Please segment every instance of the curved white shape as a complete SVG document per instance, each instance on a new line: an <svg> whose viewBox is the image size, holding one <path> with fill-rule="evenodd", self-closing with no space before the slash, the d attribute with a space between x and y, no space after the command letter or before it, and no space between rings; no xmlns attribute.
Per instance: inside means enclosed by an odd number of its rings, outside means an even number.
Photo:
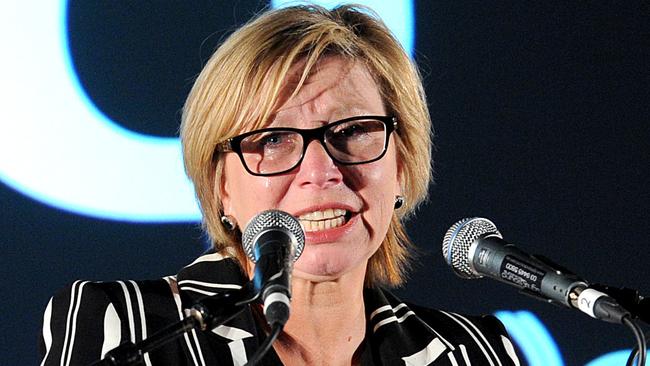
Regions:
<svg viewBox="0 0 650 366"><path fill-rule="evenodd" d="M411 56L413 51L415 40L414 8L412 0L356 0L348 2L356 4L367 6L377 13L399 41L406 52ZM340 0L318 0L310 2L318 4L327 8L331 8L342 3L346 3L346 1ZM297 0L272 0L270 5L275 8L299 4Z"/></svg>
<svg viewBox="0 0 650 366"><path fill-rule="evenodd" d="M0 37L4 55L0 59L0 75L3 106L0 127L0 180L16 190L44 203L73 212L108 219L151 222L190 221L200 220L200 215L191 184L184 174L179 140L175 138L160 138L135 133L117 125L98 110L83 90L73 69L67 43L66 16L66 1L15 1L0 3Z"/></svg>
<svg viewBox="0 0 650 366"><path fill-rule="evenodd" d="M0 75L3 106L3 117L0 124L0 181L20 192L43 203L72 212L107 219L147 222L197 221L201 218L192 185L184 174L179 140L175 138L159 138L136 133L119 126L97 109L80 84L73 67L67 42L66 15L67 1L61 0L32 2L14 1L3 2L0 6L0 39L4 48L3 56L0 60ZM373 8L392 30L409 54L413 49L414 26L412 1L357 1ZM274 7L282 6L286 1L271 1ZM336 5L334 1L319 1L326 6Z"/></svg>

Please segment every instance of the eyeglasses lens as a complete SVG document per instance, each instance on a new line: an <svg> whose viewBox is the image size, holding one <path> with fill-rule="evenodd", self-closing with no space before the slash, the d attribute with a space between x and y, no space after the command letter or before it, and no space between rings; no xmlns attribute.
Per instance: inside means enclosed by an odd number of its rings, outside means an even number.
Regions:
<svg viewBox="0 0 650 366"><path fill-rule="evenodd" d="M242 155L247 166L251 171L261 174L271 174L289 169L300 160L302 153L303 138L299 133L291 131L268 131L251 135L242 140L240 145L241 147Z"/></svg>
<svg viewBox="0 0 650 366"><path fill-rule="evenodd" d="M371 119L364 119L332 124L329 128L325 130L322 139L330 156L339 163L357 164L373 160L380 156L385 148L387 135L385 123L379 120ZM247 136L240 143L241 152L245 163L248 169L257 174L272 174L290 170L298 164L302 157L304 149L304 139L300 132L285 130L275 130L271 131L264 131Z"/></svg>
<svg viewBox="0 0 650 366"><path fill-rule="evenodd" d="M325 136L325 141L328 151L333 158L343 163L360 163L372 160L378 157L384 151L386 135L384 122L377 120L355 120L336 125L326 131Z"/></svg>

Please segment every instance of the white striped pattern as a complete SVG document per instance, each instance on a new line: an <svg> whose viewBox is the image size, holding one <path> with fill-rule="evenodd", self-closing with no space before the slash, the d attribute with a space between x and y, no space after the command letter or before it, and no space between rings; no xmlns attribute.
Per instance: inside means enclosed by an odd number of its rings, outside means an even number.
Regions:
<svg viewBox="0 0 650 366"><path fill-rule="evenodd" d="M242 329L223 325L221 325L211 331L212 332L231 341L228 345L233 361L233 365L239 366L244 365L248 361L243 341L244 338L254 337L252 334Z"/></svg>
<svg viewBox="0 0 650 366"><path fill-rule="evenodd" d="M219 253L211 253L213 254L204 255L199 257L194 261L190 264L183 268L187 268L199 263L204 262L213 262L220 261L229 257L223 255Z"/></svg>
<svg viewBox="0 0 650 366"><path fill-rule="evenodd" d="M452 352L448 352L447 354L452 366L459 366L458 362L457 362L455 357Z"/></svg>
<svg viewBox="0 0 650 366"><path fill-rule="evenodd" d="M147 338L147 329L145 311L141 292L138 286L135 281L132 280L128 281L132 284L135 291L141 323L141 339L143 340ZM144 361L146 366L152 366L148 352L144 356Z"/></svg>
<svg viewBox="0 0 650 366"><path fill-rule="evenodd" d="M467 353L466 347L464 345L460 345L459 347L465 363L465 365L471 365L471 363L469 359L469 357Z"/></svg>
<svg viewBox="0 0 650 366"><path fill-rule="evenodd" d="M194 343L196 347L199 358L201 362L201 365L205 366L206 365L202 352L199 341L198 341L196 329L192 329L191 333L194 341L196 343Z"/></svg>
<svg viewBox="0 0 650 366"><path fill-rule="evenodd" d="M407 305L403 303L401 303L397 305L397 306L393 308L389 305L385 305L377 309L370 314L370 320L371 320L377 315L381 313L386 311L391 310L395 313L401 309L405 307L407 307Z"/></svg>
<svg viewBox="0 0 650 366"><path fill-rule="evenodd" d="M389 305L385 305L383 306L382 306L373 311L370 316L369 319L372 320L376 315L385 311L391 310L393 308Z"/></svg>
<svg viewBox="0 0 650 366"><path fill-rule="evenodd" d="M122 281L116 281L122 288L124 295L126 304L129 327L130 335L130 341L134 343L136 342L135 333L135 324L133 310L131 304L131 298L125 283Z"/></svg>
<svg viewBox="0 0 650 366"><path fill-rule="evenodd" d="M520 363L513 345L511 341L507 338L502 335L501 339L504 345L506 352L508 355L512 360L516 366L520 366Z"/></svg>
<svg viewBox="0 0 650 366"><path fill-rule="evenodd" d="M43 324L43 337L46 349L45 355L42 360L41 365L42 366L44 365L47 359L51 349L52 343L51 321L52 309L52 297L48 303L48 304L44 313Z"/></svg>
<svg viewBox="0 0 650 366"><path fill-rule="evenodd" d="M459 314L453 313L453 314L466 322L475 332L482 340L490 351L499 366L503 366L502 365L499 358L497 354L491 345L487 340L482 332L471 322L466 318L463 316Z"/></svg>
<svg viewBox="0 0 650 366"><path fill-rule="evenodd" d="M69 305L68 312L66 320L66 327L63 347L62 351L62 355L60 363L61 366L64 366L67 355L68 340L69 338L71 322L72 315L75 296L77 285L80 281L75 281L71 287L71 291Z"/></svg>
<svg viewBox="0 0 650 366"><path fill-rule="evenodd" d="M187 286L182 286L184 287L179 288L184 291L189 291L198 293L204 295L209 296L213 296L221 292L218 292L208 291L196 288Z"/></svg>
<svg viewBox="0 0 650 366"><path fill-rule="evenodd" d="M230 340L238 340L251 337L254 335L242 329L228 326L224 325L220 325L212 330L212 332L220 336Z"/></svg>
<svg viewBox="0 0 650 366"><path fill-rule="evenodd" d="M425 348L409 356L403 357L402 358L406 366L420 366L427 365L436 360L447 348L440 339L434 338Z"/></svg>
<svg viewBox="0 0 650 366"><path fill-rule="evenodd" d="M378 322L373 328L373 333L377 331L381 326L394 322L400 323L410 316L415 315L413 311L409 310L403 315L399 319L395 314L404 307L408 309L407 304L401 303L393 307L390 305L385 305L380 307L373 311L370 315L370 322L377 315L390 310L394 315L386 318Z"/></svg>
<svg viewBox="0 0 650 366"><path fill-rule="evenodd" d="M445 314L461 326L472 338L479 347L484 354L490 365L490 366L494 366L494 362L492 360L490 356L476 336L476 335L469 330L463 323L454 316L455 314L450 313L443 311L440 312L444 314ZM501 365L498 359L497 357L497 363L498 361L500 366ZM465 356L467 355L463 354L465 358ZM460 349L463 350L463 348Z"/></svg>
<svg viewBox="0 0 650 366"><path fill-rule="evenodd" d="M64 356L61 360L61 365L69 366L72 355L72 350L73 350L76 332L77 317L80 306L81 298L83 292L83 288L89 281L84 281L79 284L78 289L75 297L75 286L74 286L71 294L71 302L68 314L68 321L66 325L66 338L64 344ZM70 319L70 317L72 308L74 303L74 310ZM70 335L68 338L68 330L70 330ZM75 284L79 283L81 281L77 281Z"/></svg>
<svg viewBox="0 0 650 366"><path fill-rule="evenodd" d="M146 338L153 330L147 330L147 320L145 308L158 306L157 300L149 302L150 294L157 296L164 295L172 304L164 316L169 321L185 319L180 290L211 295L222 289L240 289L242 285L208 282L210 278L200 277L179 281L173 275L164 278L170 290L160 293L160 283L150 287L136 281L115 281L107 289L87 281L77 281L70 286L68 292L51 299L44 313L42 334L45 354L42 365L46 364L47 359L58 366L68 366L78 359L81 352L101 348L101 359L108 352L118 346L121 341L129 339L135 343ZM480 330L483 322L471 323L470 318L448 312L439 312L443 318L441 332L457 335L464 339L465 344L452 344L444 338L425 321L430 314L425 311L421 319L408 305L393 298L385 299L379 298L380 302L369 306L369 324L373 326L373 332L367 336L394 340L397 347L382 350L382 357L392 360L390 364L402 362L407 365L428 365L437 361L442 361L452 366L471 366L469 354L476 365L500 366L510 358L519 366L512 344L505 336L501 339L505 352L500 344L491 345L488 341L489 335ZM246 326L242 329L223 325L211 331L222 338L220 347L227 345L228 349L220 349L220 355L214 355L219 359L227 359L229 352L234 365L243 365L247 363L246 343L257 334ZM185 351L188 363L194 366L205 366L210 356L202 346L203 337L193 330L183 335L179 351ZM193 263L218 261L224 259L221 254L203 256ZM88 331L95 332L93 336L99 343L92 344L92 340L83 338ZM211 269L209 264L194 268L198 272ZM144 354L144 365L151 366L149 355ZM90 315L92 319L87 325L81 322ZM386 324L394 324L380 332L377 331ZM97 314L89 314L87 308L97 310ZM403 340L396 339L403 331L405 335ZM90 349L80 349L88 341ZM111 292L102 297L102 289ZM209 342L203 344L206 348L213 345ZM99 309L95 308L96 304L105 304ZM117 296L119 302L110 302ZM404 321L414 315L413 321ZM421 335L416 339L412 338L414 334ZM491 330L489 322L484 325ZM390 301L396 305L387 304L386 300ZM127 308L122 309L122 300ZM412 328L416 333L407 333Z"/></svg>
<svg viewBox="0 0 650 366"><path fill-rule="evenodd" d="M230 350L233 362L233 366L241 366L245 365L248 361L243 341L241 339L227 343Z"/></svg>
<svg viewBox="0 0 650 366"><path fill-rule="evenodd" d="M172 293L177 308L179 319L180 320L184 319L179 292L175 277L170 276L163 279L168 283ZM195 366L199 365L188 335L186 332L183 336L186 342L187 347L189 351Z"/></svg>
<svg viewBox="0 0 650 366"><path fill-rule="evenodd" d="M415 315L413 311L409 311L399 318L395 317L397 316L392 316L385 319L379 322L375 325L373 329L373 333L377 331L381 326L394 322L401 323L407 318L413 315Z"/></svg>
<svg viewBox="0 0 650 366"><path fill-rule="evenodd" d="M121 339L121 321L115 309L114 305L111 302L107 307L104 317L104 334L102 346L101 356L102 360L108 352L119 346Z"/></svg>
<svg viewBox="0 0 650 366"><path fill-rule="evenodd" d="M185 284L191 284L196 285L213 288L228 289L239 289L243 286L235 284L228 284L214 283L192 280L181 280L183 281L178 281L178 285L181 289L185 289Z"/></svg>
<svg viewBox="0 0 650 366"><path fill-rule="evenodd" d="M453 351L457 350L456 349L454 345L445 338L437 331L424 321L418 317L417 318L421 324L426 327L429 331L436 335L436 337L440 338L443 343L445 343L446 346Z"/></svg>

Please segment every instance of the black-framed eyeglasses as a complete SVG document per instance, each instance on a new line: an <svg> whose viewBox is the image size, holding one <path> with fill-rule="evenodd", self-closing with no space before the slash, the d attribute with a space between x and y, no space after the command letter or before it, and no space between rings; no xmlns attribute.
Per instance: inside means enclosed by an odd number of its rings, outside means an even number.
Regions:
<svg viewBox="0 0 650 366"><path fill-rule="evenodd" d="M342 119L314 129L301 129L286 127L266 128L245 133L218 143L214 153L231 152L236 152L248 173L257 176L268 176L280 174L290 171L301 163L305 154L307 147L312 140L318 140L328 154L337 164L350 165L369 163L381 159L385 154L388 146L390 134L397 129L397 119L392 116L358 116Z"/></svg>

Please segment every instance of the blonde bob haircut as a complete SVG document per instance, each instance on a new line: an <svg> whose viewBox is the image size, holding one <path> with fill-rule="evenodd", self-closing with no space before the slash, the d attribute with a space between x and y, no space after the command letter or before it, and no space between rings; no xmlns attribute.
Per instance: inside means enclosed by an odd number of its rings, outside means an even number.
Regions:
<svg viewBox="0 0 650 366"><path fill-rule="evenodd" d="M397 286L403 283L408 265L415 249L406 234L402 222L426 197L431 176L431 124L420 76L417 68L385 25L369 8L353 5L340 6L331 10L315 5L300 5L262 13L229 36L210 58L195 82L184 106L180 131L186 172L193 183L203 216L203 226L217 252L236 258L245 272L248 264L240 242L241 234L239 230L229 231L223 226L220 219L223 213L220 191L223 183L223 158L214 153L216 144L239 134L264 127L270 123L275 111L282 104L283 84L292 66L301 63L302 75L291 95L295 95L319 61L326 57L336 56L365 65L377 84L388 114L397 117L399 127L394 135L401 178L400 182L405 199L403 207L395 211L386 237L378 250L369 261L366 276L366 286Z"/></svg>

